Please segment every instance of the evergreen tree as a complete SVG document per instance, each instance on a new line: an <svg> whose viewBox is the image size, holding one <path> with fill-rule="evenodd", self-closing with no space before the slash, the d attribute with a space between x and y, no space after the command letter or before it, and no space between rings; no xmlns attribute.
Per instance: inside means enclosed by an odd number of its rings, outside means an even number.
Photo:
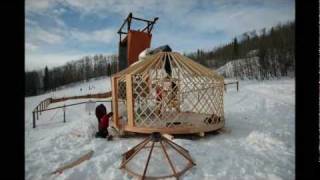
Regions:
<svg viewBox="0 0 320 180"><path fill-rule="evenodd" d="M239 54L239 47L237 39L238 38L234 38L233 43L233 59L237 59Z"/></svg>
<svg viewBox="0 0 320 180"><path fill-rule="evenodd" d="M107 76L111 76L111 67L109 62L107 65L107 71L106 69L107 72Z"/></svg>
<svg viewBox="0 0 320 180"><path fill-rule="evenodd" d="M49 71L47 65L44 70L44 78L43 79L44 91L46 91L50 89L49 82L50 84L49 80L50 76L49 78Z"/></svg>

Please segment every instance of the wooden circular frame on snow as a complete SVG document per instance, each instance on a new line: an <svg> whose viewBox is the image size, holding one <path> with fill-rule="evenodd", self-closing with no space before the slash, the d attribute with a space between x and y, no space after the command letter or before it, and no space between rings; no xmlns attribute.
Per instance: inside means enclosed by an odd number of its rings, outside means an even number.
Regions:
<svg viewBox="0 0 320 180"><path fill-rule="evenodd" d="M122 155L123 157L120 167L120 169L127 171L130 175L138 177L143 180L144 179L158 179L174 177L177 179L185 172L191 168L196 165L192 159L189 153L186 149L166 138L161 135L160 133L156 132L151 135ZM160 175L156 176L154 175L150 175L146 172L150 169L150 160L153 156L160 155L155 153L155 149L160 149L166 162L165 166L173 172L165 175ZM131 169L128 165L131 161L135 161L137 154L141 153L141 149L150 149L146 154L147 159L145 163L140 161L139 165L144 165L139 170L141 172L137 172ZM177 156L178 155L186 161L185 167L177 169L177 164L174 163L173 158L175 157L170 156L170 152L169 154L168 147L173 151L175 151ZM157 166L156 169L160 168L163 165L156 161Z"/></svg>
<svg viewBox="0 0 320 180"><path fill-rule="evenodd" d="M223 98L224 80L222 76L211 70L176 52L158 52L160 53L148 56L143 60L139 61L127 68L112 76L112 107L114 114L113 120L117 129L128 132L147 133L157 132L173 134L184 134L206 132L217 130L223 127L225 123L224 118Z"/></svg>

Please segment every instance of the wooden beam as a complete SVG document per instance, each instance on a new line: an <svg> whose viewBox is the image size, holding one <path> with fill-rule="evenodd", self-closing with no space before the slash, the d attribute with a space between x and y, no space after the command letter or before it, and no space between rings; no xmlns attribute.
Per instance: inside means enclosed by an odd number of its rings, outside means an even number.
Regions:
<svg viewBox="0 0 320 180"><path fill-rule="evenodd" d="M83 155L78 159L69 163L68 163L65 165L59 168L50 174L61 173L65 170L73 167L77 165L78 165L86 160L89 160L92 156L94 152L92 149L91 151L90 151L87 153Z"/></svg>
<svg viewBox="0 0 320 180"><path fill-rule="evenodd" d="M184 148L182 150L184 151L182 151L176 147L170 142L173 142L165 139L166 143L168 144L173 148L180 154L190 162L191 164L196 165L195 162L194 163L189 154L190 153L186 154L184 153L186 152Z"/></svg>
<svg viewBox="0 0 320 180"><path fill-rule="evenodd" d="M138 62L138 64L134 64L133 66L130 66L124 71L119 72L120 80L124 80L125 79L125 75L128 74L133 74L140 73L142 70L145 71L154 64L155 64L157 60L153 60L154 57L154 59L159 58L160 55L158 54L151 56L146 59L142 62Z"/></svg>
<svg viewBox="0 0 320 180"><path fill-rule="evenodd" d="M118 91L117 81L116 77L114 77L110 78L112 79L112 102L113 118L112 116L113 122L114 124L117 129L120 129L119 117L118 114L118 93L117 89Z"/></svg>
<svg viewBox="0 0 320 180"><path fill-rule="evenodd" d="M132 82L132 76L133 75L129 74L125 76L126 78L126 90L127 106L128 123L128 126L133 127L134 125L134 106L133 101L134 101L133 97Z"/></svg>
<svg viewBox="0 0 320 180"><path fill-rule="evenodd" d="M151 155L153 151L153 149L155 142L152 142L151 148L149 153L147 161L143 172L142 179L143 180L145 179L145 177L148 166L151 156Z"/></svg>
<svg viewBox="0 0 320 180"><path fill-rule="evenodd" d="M172 170L175 177L179 177L177 175L177 173L168 155L167 151L166 151L164 146L161 140L160 142L161 146L167 160Z"/></svg>
<svg viewBox="0 0 320 180"><path fill-rule="evenodd" d="M170 140L173 140L174 138L175 137L169 134L165 133L163 134L162 135L162 136Z"/></svg>
<svg viewBox="0 0 320 180"><path fill-rule="evenodd" d="M130 152L132 149L133 153L126 159L124 159L126 160L122 162L120 168L123 168L136 154L150 142L151 138L149 138L151 137L147 138L142 142L137 145L129 150ZM127 154L125 153L126 154L121 154L124 156Z"/></svg>
<svg viewBox="0 0 320 180"><path fill-rule="evenodd" d="M156 128L144 127L133 127L128 125L123 127L125 131L129 132L133 132L146 134L150 134L153 132L157 132L171 134L190 134L202 132L208 132L217 130L223 127L224 126L223 122L214 125L199 127L163 127Z"/></svg>

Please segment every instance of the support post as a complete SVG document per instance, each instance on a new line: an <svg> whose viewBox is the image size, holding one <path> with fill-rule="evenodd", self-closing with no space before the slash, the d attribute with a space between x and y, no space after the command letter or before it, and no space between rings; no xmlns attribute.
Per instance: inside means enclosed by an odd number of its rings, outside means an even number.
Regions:
<svg viewBox="0 0 320 180"><path fill-rule="evenodd" d="M227 91L227 87L226 89L227 84L224 84L224 89L226 93Z"/></svg>
<svg viewBox="0 0 320 180"><path fill-rule="evenodd" d="M112 85L112 109L113 115L112 119L114 124L117 129L121 128L120 127L119 119L118 114L118 88L117 81L116 77L112 77L111 81Z"/></svg>
<svg viewBox="0 0 320 180"><path fill-rule="evenodd" d="M131 27L132 13L130 12L127 19L128 24L127 25L127 32L129 33Z"/></svg>
<svg viewBox="0 0 320 180"><path fill-rule="evenodd" d="M42 108L42 104L43 104L41 101L40 106L40 116L41 114Z"/></svg>
<svg viewBox="0 0 320 180"><path fill-rule="evenodd" d="M37 120L39 120L39 113L38 108L39 110L38 105L36 109L37 113Z"/></svg>
<svg viewBox="0 0 320 180"><path fill-rule="evenodd" d="M63 112L63 119L64 117L63 122L65 123L66 122L65 113L65 108L66 108L64 103Z"/></svg>
<svg viewBox="0 0 320 180"><path fill-rule="evenodd" d="M127 106L128 122L128 126L131 127L133 127L135 123L134 122L134 108L133 97L132 76L133 75L130 74L126 75L126 90Z"/></svg>
<svg viewBox="0 0 320 180"><path fill-rule="evenodd" d="M35 113L34 111L32 112L33 116L33 128L36 128Z"/></svg>
<svg viewBox="0 0 320 180"><path fill-rule="evenodd" d="M239 89L239 81L237 81L237 93Z"/></svg>

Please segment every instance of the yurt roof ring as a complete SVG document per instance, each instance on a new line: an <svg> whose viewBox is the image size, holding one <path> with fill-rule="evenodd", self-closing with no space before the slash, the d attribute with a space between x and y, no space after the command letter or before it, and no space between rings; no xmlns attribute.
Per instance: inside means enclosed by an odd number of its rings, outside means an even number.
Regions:
<svg viewBox="0 0 320 180"><path fill-rule="evenodd" d="M156 53L158 54L153 55L142 61L138 62L138 63L131 66L126 69L125 69L114 75L115 76L119 76L121 81L125 79L125 74L133 74L138 72L147 70L148 69L156 63L158 62L157 60L161 58L161 54L160 53ZM157 59L155 62L154 59Z"/></svg>

